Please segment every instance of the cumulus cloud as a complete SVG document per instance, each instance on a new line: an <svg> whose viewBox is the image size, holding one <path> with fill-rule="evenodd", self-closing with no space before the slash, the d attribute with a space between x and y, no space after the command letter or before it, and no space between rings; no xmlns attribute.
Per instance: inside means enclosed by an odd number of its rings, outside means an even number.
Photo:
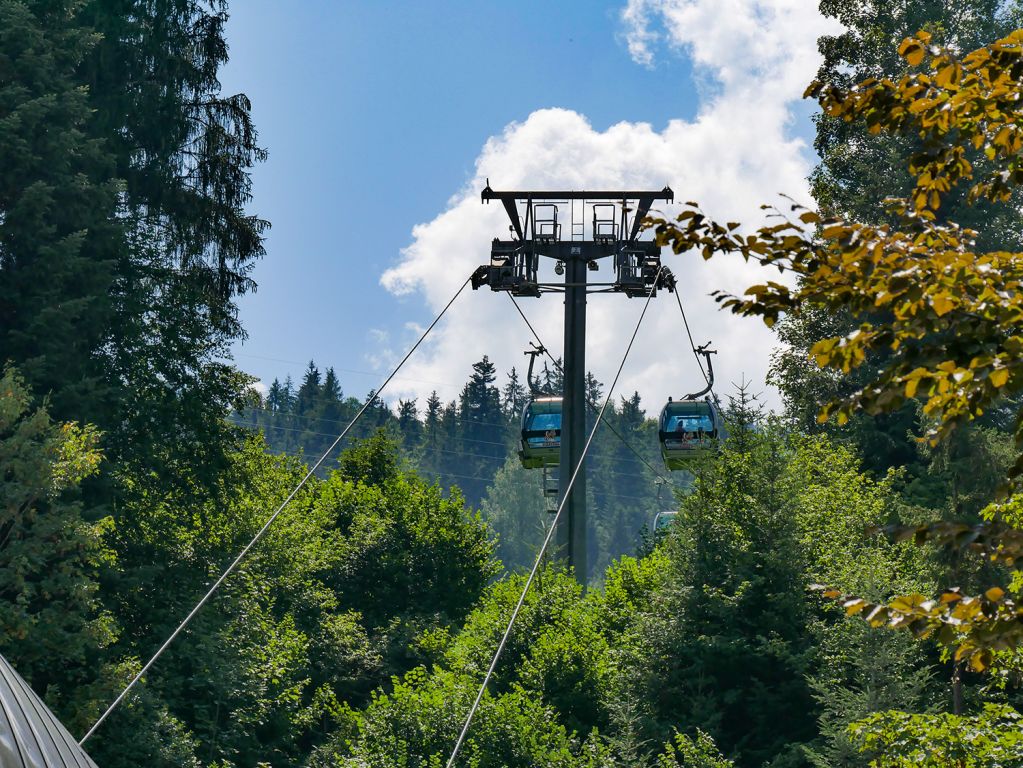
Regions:
<svg viewBox="0 0 1023 768"><path fill-rule="evenodd" d="M660 35L654 30L650 16L653 9L653 4L646 1L637 2L633 0L621 11L621 20L624 27L623 34L631 57L638 63L650 69L654 63L654 55L651 47L660 39Z"/></svg>
<svg viewBox="0 0 1023 768"><path fill-rule="evenodd" d="M777 202L779 192L810 204L806 178L814 162L811 150L793 134L793 108L818 65L816 37L837 30L819 15L815 0L630 0L621 13L624 39L636 64L652 67L661 55L688 55L696 65L699 78L709 83L693 120L673 120L660 132L645 123L622 122L598 132L583 115L564 109L538 110L489 139L478 156L473 178L433 220L413 227L412 240L395 266L385 272L381 283L396 295L417 294L438 312L466 276L489 257L489 240L507 233L507 218L500 204L481 205L479 195L488 177L496 189L674 188L678 200L697 200L708 214L721 219L760 223L762 202ZM665 254L664 261L675 273L696 342L714 341L720 393L744 375L761 392L774 338L763 325L718 311L709 294L716 289L740 293L750 284L772 278L757 267L724 256L705 263L698 256ZM488 353L502 371L525 365L522 353L531 337L507 297L484 290L464 295L404 373L413 379L464 381L473 362ZM638 389L650 411L670 394L677 396L697 388L701 380L689 347L674 298L664 292L655 299L618 390L623 395ZM588 302L588 367L605 383L611 380L643 302L618 295L593 295ZM546 343L560 355L563 304L559 295L519 300ZM610 280L610 265L605 262L591 280ZM426 394L412 386L399 386L401 396Z"/></svg>

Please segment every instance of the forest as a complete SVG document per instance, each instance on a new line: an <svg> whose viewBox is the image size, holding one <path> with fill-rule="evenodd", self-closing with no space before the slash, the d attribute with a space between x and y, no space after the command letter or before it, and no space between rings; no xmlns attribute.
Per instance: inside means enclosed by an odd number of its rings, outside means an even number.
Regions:
<svg viewBox="0 0 1023 768"><path fill-rule="evenodd" d="M437 768L445 766L525 585L551 515L540 479L517 460L519 414L529 395L523 370L499 371L486 355L471 367L458 400L389 401L375 392L345 392L338 361L315 361L260 395L230 352L245 335L237 303L254 289L269 223L251 211L254 168L266 158L246 95L223 95L219 80L228 60L226 0L0 0L0 652L80 739L362 408L367 409L347 440L315 471L212 599L83 746L98 766ZM695 204L646 228L677 259L754 260L771 269L744 296L718 296L722 309L771 326L779 342L769 374L784 407L766 410L755 384L718 390L729 437L689 472L667 475L657 451L656 407L635 393L614 396L587 460L591 571L577 579L554 556L541 563L467 732L455 765L668 768L1023 767L1023 499L1018 488L1023 470L1023 226L1023 7L1000 0L821 0L820 10L845 30L817 41L824 62L806 92L815 113L814 211L784 202L777 223L756 228L715 220ZM537 361L544 390L561 388L559 361ZM588 400L600 404L610 383L587 376ZM677 509L673 524L652 532L655 513Z"/></svg>

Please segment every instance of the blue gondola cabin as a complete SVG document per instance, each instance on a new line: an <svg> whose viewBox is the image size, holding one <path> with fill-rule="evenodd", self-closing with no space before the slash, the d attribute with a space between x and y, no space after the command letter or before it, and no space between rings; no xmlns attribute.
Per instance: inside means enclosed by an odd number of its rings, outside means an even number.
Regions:
<svg viewBox="0 0 1023 768"><path fill-rule="evenodd" d="M521 445L519 456L523 466L527 468L553 467L559 465L561 443L562 397L540 397L530 401L523 409L521 425Z"/></svg>
<svg viewBox="0 0 1023 768"><path fill-rule="evenodd" d="M688 400L674 401L669 400L662 411L659 426L659 437L662 455L666 466L669 470L685 470L693 459L707 455L713 451L719 438L720 426L720 418L711 402L707 401Z"/></svg>

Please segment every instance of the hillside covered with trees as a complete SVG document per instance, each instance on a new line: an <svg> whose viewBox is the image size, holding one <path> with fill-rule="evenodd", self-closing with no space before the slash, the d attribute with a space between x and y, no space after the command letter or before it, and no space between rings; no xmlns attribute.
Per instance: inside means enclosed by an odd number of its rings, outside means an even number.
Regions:
<svg viewBox="0 0 1023 768"><path fill-rule="evenodd" d="M230 345L244 336L236 302L253 288L268 223L250 211L252 167L266 158L245 95L223 96L218 78L227 60L225 1L0 0L0 652L76 735L82 737L368 401L355 431L301 487L246 559L84 746L99 766L438 768L446 764L522 591L550 517L538 477L517 460L518 417L528 393L520 371L499 372L486 356L473 366L457 400L389 403L374 393L346 392L334 368L316 365L256 396L252 378L230 362ZM818 101L814 211L785 207L780 224L755 230L715 222L695 206L648 226L680 258L750 258L794 275L721 300L725 309L771 324L783 344L770 374L785 403L781 413L765 412L751 387L719 392L729 437L709 456L669 478L657 453L657 429L639 393L615 397L588 458L592 569L582 584L552 556L537 571L455 765L684 768L1023 767L1023 525L1018 482L1023 470L1020 206L1023 154L1023 11L996 0L891 3L822 1L846 31L818 42L825 61L807 95ZM654 513L677 509L676 522L652 535ZM557 363L542 370L543 387L559 391ZM606 385L589 376L590 401L602 400Z"/></svg>
<svg viewBox="0 0 1023 768"><path fill-rule="evenodd" d="M521 411L529 395L516 368L509 371L500 387L495 366L485 357L474 365L458 399L443 404L434 391L422 409L416 401L399 401L394 412L376 398L357 425L355 435L364 439L380 432L392 438L404 466L445 489L455 486L470 506L481 510L489 526L498 536L498 555L507 569L531 566L557 499L544 499L542 471L524 469L518 459ZM595 563L591 576L597 578L615 557L634 552L643 542L658 511L675 507L673 490L684 487L691 477L669 477L658 454L655 422L646 415L638 392L627 398L622 397L605 415L605 425L588 454L588 499L595 523L590 538L590 561ZM329 449L338 432L353 419L365 401L345 394L333 367L322 373L311 361L297 388L290 377L272 382L265 398L260 397L237 414L236 423L261 432L273 453L297 457L311 463ZM558 361L544 366L536 383L540 392L561 392ZM591 427L603 396L603 387L592 375L588 376ZM329 458L336 460L340 447Z"/></svg>

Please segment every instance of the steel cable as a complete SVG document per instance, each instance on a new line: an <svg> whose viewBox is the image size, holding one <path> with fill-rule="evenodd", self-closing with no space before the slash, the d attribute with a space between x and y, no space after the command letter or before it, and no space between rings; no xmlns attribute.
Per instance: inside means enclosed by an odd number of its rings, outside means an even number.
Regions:
<svg viewBox="0 0 1023 768"><path fill-rule="evenodd" d="M167 639L81 739L78 745L83 745L124 699L132 689L216 592L222 584L263 536L281 513L305 485L328 456L340 443L429 334L469 283L471 276L461 286L402 359L380 387L366 402L351 421L267 520L261 528Z"/></svg>
<svg viewBox="0 0 1023 768"><path fill-rule="evenodd" d="M705 382L710 386L710 381L704 368L692 336L683 306L681 300L679 291L676 288L675 293L677 301L682 317L684 325L693 353Z"/></svg>
<svg viewBox="0 0 1023 768"><path fill-rule="evenodd" d="M646 466L657 479L670 486L677 488L673 483L656 469L653 464L636 449L609 421L606 426L622 443L632 453ZM544 353L548 357L559 372L564 373L560 362L554 358L547 347L540 338L537 332L511 293L507 293L509 297ZM597 411L597 405L586 397L586 403L593 411Z"/></svg>
<svg viewBox="0 0 1023 768"><path fill-rule="evenodd" d="M583 447L579 460L574 468L570 479L522 591L516 604L471 708L446 764L446 768L452 768L484 695L487 687L507 642L532 583L535 578L554 533L575 482L585 462L586 456L597 430L600 425L647 311L656 286L656 279L649 291L641 313L616 373L592 428ZM659 268L657 276L659 279L661 270Z"/></svg>

